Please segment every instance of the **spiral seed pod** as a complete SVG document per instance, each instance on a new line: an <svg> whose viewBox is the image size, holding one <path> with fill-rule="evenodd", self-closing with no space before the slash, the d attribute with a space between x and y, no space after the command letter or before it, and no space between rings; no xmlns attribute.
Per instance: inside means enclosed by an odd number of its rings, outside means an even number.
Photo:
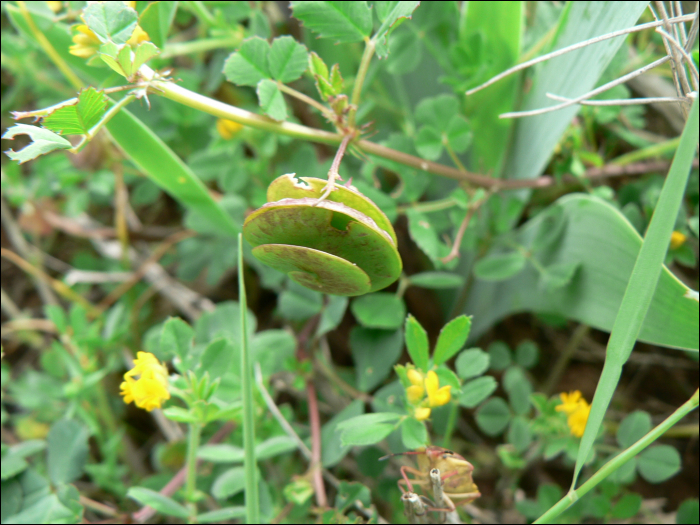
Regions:
<svg viewBox="0 0 700 525"><path fill-rule="evenodd" d="M317 202L327 182L321 179L306 177L295 179L293 174L287 174L279 177L269 185L267 196L269 202L248 216L243 227L243 236L253 247L253 255L263 263L287 274L295 281L313 290L336 295L356 296L382 289L394 282L401 273L402 263L396 247L396 236L390 221L374 203L352 187L339 186L323 201Z"/></svg>

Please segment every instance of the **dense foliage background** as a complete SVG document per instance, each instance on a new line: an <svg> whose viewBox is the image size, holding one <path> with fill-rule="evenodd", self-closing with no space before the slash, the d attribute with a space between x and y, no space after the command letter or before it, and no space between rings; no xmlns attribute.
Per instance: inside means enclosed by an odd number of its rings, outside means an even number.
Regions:
<svg viewBox="0 0 700 525"><path fill-rule="evenodd" d="M216 2L2 2L2 194L2 523L158 522L384 522L462 520L483 523L549 521L698 523L698 212L697 3L596 2ZM316 199L335 171L386 214L386 249L401 256L400 278L382 290L350 298L313 291L260 262L240 236L246 217L272 199L267 188L282 174L319 178ZM644 28L537 62L478 91L471 90L515 65L636 24ZM417 491L431 510L424 519L405 510L401 492ZM327 231L311 231L315 239L349 227L336 213ZM435 466L443 476L442 496L433 492L427 474ZM440 460L426 444L454 451ZM572 479L579 501L566 509ZM419 454L383 459L385 455L412 450Z"/></svg>

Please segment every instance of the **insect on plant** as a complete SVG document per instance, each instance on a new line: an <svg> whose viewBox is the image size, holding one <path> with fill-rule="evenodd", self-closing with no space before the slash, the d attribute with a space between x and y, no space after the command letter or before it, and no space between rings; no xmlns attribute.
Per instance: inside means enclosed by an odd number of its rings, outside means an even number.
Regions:
<svg viewBox="0 0 700 525"><path fill-rule="evenodd" d="M448 505L449 509L432 509L452 511L458 506L466 504L481 496L477 486L472 479L473 465L460 455L447 449L436 446L429 446L412 451L384 456L379 460L384 460L397 455L415 455L418 468L403 465L400 469L403 478L397 482L402 493L406 493L406 486L409 492L414 492L413 486L418 485L425 493L431 484L430 473L435 469L439 470L439 475L442 482L443 501ZM414 475L413 479L408 477L409 473Z"/></svg>

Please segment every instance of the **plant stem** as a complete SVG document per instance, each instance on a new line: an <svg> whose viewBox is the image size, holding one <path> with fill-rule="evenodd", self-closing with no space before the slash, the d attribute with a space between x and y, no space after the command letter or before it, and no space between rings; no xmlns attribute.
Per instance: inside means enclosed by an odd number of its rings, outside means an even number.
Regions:
<svg viewBox="0 0 700 525"><path fill-rule="evenodd" d="M319 198L316 204L320 203L327 198L334 189L336 179L340 178L339 172L338 172L341 161L348 146L354 135L349 134L344 137L337 151L333 162L328 173L328 181L323 193Z"/></svg>
<svg viewBox="0 0 700 525"><path fill-rule="evenodd" d="M280 122L207 97L164 80L158 80L154 71L144 64L139 71L144 78L152 81L159 94L169 99L213 115L220 118L225 118L244 125L305 140L328 144L338 144L343 141L344 135L288 122ZM554 178L545 176L530 180L509 180L499 179L466 171L461 171L455 168L419 158L360 138L352 143L362 151L434 174L457 180L466 181L476 186L491 188L498 190L547 187L555 184Z"/></svg>
<svg viewBox="0 0 700 525"><path fill-rule="evenodd" d="M355 127L355 118L361 95L363 84L365 78L373 55L375 50L375 44L374 40L367 39L366 42L365 49L363 53L358 71L353 88L350 111L348 117L348 124L351 129Z"/></svg>
<svg viewBox="0 0 700 525"><path fill-rule="evenodd" d="M234 48L240 45L243 36L236 35L230 36L214 38L208 38L185 42L169 42L164 50L158 57L162 59L185 55L198 53L227 48Z"/></svg>
<svg viewBox="0 0 700 525"><path fill-rule="evenodd" d="M202 425L198 422L194 422L189 424L186 464L187 470L185 486L185 499L190 509L191 516L196 516L196 507L195 498L197 471L197 453L200 442Z"/></svg>
<svg viewBox="0 0 700 525"><path fill-rule="evenodd" d="M313 107L322 113L328 120L333 121L335 120L335 114L325 106L305 94L298 91L278 81L277 86L279 90Z"/></svg>
<svg viewBox="0 0 700 525"><path fill-rule="evenodd" d="M560 514L611 474L644 449L659 438L678 421L693 410L698 407L698 389L695 394L664 421L631 446L608 462L578 489L571 491L533 523L553 523Z"/></svg>
<svg viewBox="0 0 700 525"><path fill-rule="evenodd" d="M240 364L241 384L243 403L244 470L245 474L245 502L247 523L251 524L260 523L259 500L257 477L257 466L255 452L254 412L253 408L253 368L249 354L247 330L247 303L244 276L242 233L238 233L238 272L239 294L241 358Z"/></svg>
<svg viewBox="0 0 700 525"><path fill-rule="evenodd" d="M43 33L38 28L34 22L32 17L28 10L24 1L19 1L17 4L31 31L33 36L45 52L75 89L81 89L84 84L76 74L72 70L65 61L58 53Z"/></svg>

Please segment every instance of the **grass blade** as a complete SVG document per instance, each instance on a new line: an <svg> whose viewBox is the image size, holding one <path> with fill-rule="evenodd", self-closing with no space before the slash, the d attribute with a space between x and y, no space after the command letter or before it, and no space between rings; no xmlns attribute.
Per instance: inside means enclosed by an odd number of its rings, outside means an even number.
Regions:
<svg viewBox="0 0 700 525"><path fill-rule="evenodd" d="M257 470L255 452L255 443L253 401L253 370L249 352L246 318L247 312L247 304L244 277L242 234L238 233L238 266L241 346L241 381L243 405L244 458L245 480L245 501L247 524L260 523L258 486L257 481Z"/></svg>
<svg viewBox="0 0 700 525"><path fill-rule="evenodd" d="M698 140L699 131L698 102L697 97L694 102L668 175L666 179L627 287L609 339L604 367L594 397L590 414L578 453L572 487L574 487L583 465L591 450L606 411L620 378L622 367L629 357L639 334L660 276L664 259L686 187Z"/></svg>

